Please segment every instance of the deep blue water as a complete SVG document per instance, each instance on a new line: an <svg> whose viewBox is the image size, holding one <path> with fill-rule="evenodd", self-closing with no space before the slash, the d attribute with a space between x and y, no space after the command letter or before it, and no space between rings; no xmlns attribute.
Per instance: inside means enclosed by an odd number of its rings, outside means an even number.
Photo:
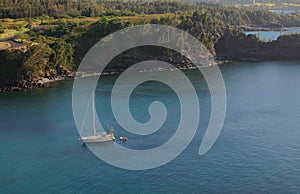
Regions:
<svg viewBox="0 0 300 194"><path fill-rule="evenodd" d="M279 36L284 35L300 33L300 27L287 27L289 28L285 28L281 31L246 31L245 33L246 35L253 34L257 36L260 39L264 41L269 41L276 40Z"/></svg>
<svg viewBox="0 0 300 194"><path fill-rule="evenodd" d="M241 63L227 64L221 67L227 90L227 113L222 132L213 148L204 156L198 156L198 150L209 119L210 107L210 97L206 84L197 70L185 71L193 83L198 93L201 109L200 126L193 140L186 150L178 158L163 166L155 169L143 171L129 171L111 166L102 161L92 154L87 147L82 146L77 140L78 133L73 120L71 103L72 81L65 81L54 84L53 88L41 89L29 92L0 94L0 140L1 144L0 159L0 193L159 193L237 193L241 192L252 193L298 193L300 189L300 78L300 62L259 62L255 63ZM158 83L145 83L136 89L132 95L131 104L132 115L138 120L144 122L148 120L147 108L151 100L162 100L170 111L171 116L167 118L166 125L170 128L178 124L178 100L170 88ZM153 138L149 141L127 133L118 126L111 113L109 105L110 90L116 76L107 76L100 80L102 84L98 86L96 95L97 111L103 122L115 126L116 136L127 135L129 140L124 146L143 149L160 145L172 135L173 131L163 131L156 133L163 138Z"/></svg>

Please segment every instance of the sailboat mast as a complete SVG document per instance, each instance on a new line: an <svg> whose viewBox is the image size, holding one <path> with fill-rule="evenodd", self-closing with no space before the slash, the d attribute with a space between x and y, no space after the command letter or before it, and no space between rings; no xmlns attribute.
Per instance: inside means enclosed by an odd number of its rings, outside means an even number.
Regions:
<svg viewBox="0 0 300 194"><path fill-rule="evenodd" d="M94 134L96 134L96 130L95 115L95 92L93 92L92 95L92 103L93 117L93 126Z"/></svg>

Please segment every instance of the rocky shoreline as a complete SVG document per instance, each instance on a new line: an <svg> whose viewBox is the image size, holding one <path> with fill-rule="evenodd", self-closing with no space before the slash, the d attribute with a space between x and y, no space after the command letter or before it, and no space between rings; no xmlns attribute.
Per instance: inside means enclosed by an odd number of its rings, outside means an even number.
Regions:
<svg viewBox="0 0 300 194"><path fill-rule="evenodd" d="M17 85L0 88L0 93L12 92L19 91L23 91L34 90L40 88L51 87L51 84L58 81L67 80L73 79L74 77L75 72L72 72L72 75L64 76L58 76L54 78L51 79L43 77L37 80L29 82L25 80L20 81Z"/></svg>
<svg viewBox="0 0 300 194"><path fill-rule="evenodd" d="M29 91L34 90L39 88L43 88L52 87L52 84L58 81L69 80L76 78L83 78L101 75L96 73L86 73L82 72L68 71L68 73L59 75L51 76L50 77L46 75L42 77L36 79L30 82L25 80L18 82L16 86L12 86L0 88L0 93L19 92ZM182 58L181 63L174 63L174 61L165 61L174 65L174 69L161 69L157 68L149 69L143 69L136 70L137 73L141 72L158 71L172 71L176 68L182 70L187 70L197 68L186 58ZM216 65L221 65L232 62L241 61L249 61L253 62L270 60L270 58L240 57L222 57L218 56L220 57L216 57ZM120 64L121 68L116 68L116 66L100 74L102 75L112 75L121 73L125 69L125 65L121 66ZM278 58L278 60L282 60L282 58ZM141 60L142 58L138 58Z"/></svg>
<svg viewBox="0 0 300 194"><path fill-rule="evenodd" d="M34 79L30 81L26 80L22 80L18 82L14 85L0 88L0 93L5 93L10 92L34 90L40 88L51 87L51 84L58 81L73 79L75 76L75 72L70 71L65 68L61 66L56 70L53 70L49 72L45 72L43 76Z"/></svg>
<svg viewBox="0 0 300 194"><path fill-rule="evenodd" d="M136 69L135 72L164 71L170 70L172 71L176 69L176 68L182 70L192 69L196 68L189 59L184 56L182 57L178 57L171 58L164 56L155 56L157 57L149 56L144 57L138 56L134 57L130 56L121 56L111 62L108 66L110 66L100 75L111 75L118 74L122 72L127 69L130 65L135 64L139 62L149 60L153 60L164 61L174 65L174 69L162 69L158 67L150 67L147 69ZM0 88L0 93L16 92L20 92L24 91L33 90L40 88L51 87L51 84L58 81L66 80L70 80L75 78L83 78L95 76L99 75L98 73L90 72L91 73L83 72L69 71L62 67L59 68L61 69L54 72L46 72L45 75L30 81L25 80L19 81L16 85Z"/></svg>
<svg viewBox="0 0 300 194"><path fill-rule="evenodd" d="M242 33L236 34L230 30L226 30L223 35L215 44L214 51L215 51L214 55L218 65L236 61L255 61L278 60L300 60L300 34L279 37L277 40L269 42L262 42L254 35L246 35ZM163 61L169 63L182 70L185 69L192 69L196 67L187 57L176 54L171 57L163 56L156 56L139 54L134 54L128 55L128 53L119 57L110 62L110 63L105 69L103 75L108 75L120 73L127 69L131 65L142 61L153 60ZM19 91L33 90L38 88L51 87L51 83L58 81L72 79L75 77L75 72L68 70L62 66L59 66L56 70L52 70L44 73L44 75L31 81L23 80L12 86L0 88L0 93ZM163 70L158 67L150 67L147 69L137 69L136 72ZM91 72L90 74L82 73L81 77L95 76L95 73Z"/></svg>

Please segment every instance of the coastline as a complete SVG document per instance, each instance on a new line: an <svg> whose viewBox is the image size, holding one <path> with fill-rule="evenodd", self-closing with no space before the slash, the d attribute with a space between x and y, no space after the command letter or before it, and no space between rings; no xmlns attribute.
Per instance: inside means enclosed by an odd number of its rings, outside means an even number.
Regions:
<svg viewBox="0 0 300 194"><path fill-rule="evenodd" d="M212 53L215 59L217 65L224 65L233 62L245 62L274 61L300 60L300 56L298 54L300 50L300 35L298 34L287 36L280 36L277 40L269 42L262 42L254 35L246 35L242 33L235 34L229 30L225 30L223 35L214 45L214 49ZM40 88L51 87L52 83L59 81L73 79L76 77L89 77L98 75L92 72L90 73L78 73L75 71L71 71L62 66L58 66L56 70L47 71L42 74L45 74L30 81L26 80L16 81L17 83L10 86L4 86L0 87L0 93L34 90ZM100 75L109 75L118 74L124 71L131 65L141 61L152 60L164 61L173 65L174 69L169 69L172 71L176 68L182 70L196 68L186 56L175 55L171 57L156 55L158 56L134 56L125 54L113 60L105 71ZM146 69L137 69L136 72L155 71L161 71L162 69L155 67L150 67Z"/></svg>
<svg viewBox="0 0 300 194"><path fill-rule="evenodd" d="M58 76L54 78L50 78L42 77L37 80L29 82L25 80L19 82L18 84L10 86L7 86L0 88L0 93L18 92L22 92L34 90L40 88L44 88L51 87L52 84L59 81L68 80L74 79L75 72L73 72L69 75L63 76Z"/></svg>
<svg viewBox="0 0 300 194"><path fill-rule="evenodd" d="M101 73L90 73L73 71L69 71L68 74L62 75L58 75L54 77L49 78L47 77L41 77L34 81L24 83L25 80L23 80L23 85L21 81L17 85L13 86L9 86L0 88L0 94L2 93L21 92L32 91L41 88L51 88L53 83L59 82L60 81L78 79L91 77L96 76L105 76L114 75L122 73L122 71L115 69L114 70L114 71L105 72ZM220 66L232 63L239 62L249 62L272 61L285 61L289 59L282 60L272 59L250 58L251 57L247 58L242 58L234 60L227 60L225 59L221 60L217 60L216 58L216 64L208 66L202 66L203 68L207 67L216 66ZM150 72L165 71L188 70L196 69L197 67L195 65L191 65L187 67L180 67L178 64L176 65L173 64L175 68L169 69L158 69L154 68L150 69L142 69L134 71L136 73Z"/></svg>

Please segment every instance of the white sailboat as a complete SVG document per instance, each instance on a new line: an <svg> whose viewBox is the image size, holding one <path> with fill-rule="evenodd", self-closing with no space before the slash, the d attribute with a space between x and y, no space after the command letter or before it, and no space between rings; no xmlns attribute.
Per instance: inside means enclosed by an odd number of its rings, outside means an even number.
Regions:
<svg viewBox="0 0 300 194"><path fill-rule="evenodd" d="M95 95L96 94L92 93L92 110L93 116L93 129L94 135L90 136L83 137L79 138L83 143L99 143L113 141L115 140L114 133L114 131L112 127L111 126L110 133L97 133L96 129L95 112ZM84 125L85 120L84 118L83 125ZM86 116L85 117L86 119Z"/></svg>

